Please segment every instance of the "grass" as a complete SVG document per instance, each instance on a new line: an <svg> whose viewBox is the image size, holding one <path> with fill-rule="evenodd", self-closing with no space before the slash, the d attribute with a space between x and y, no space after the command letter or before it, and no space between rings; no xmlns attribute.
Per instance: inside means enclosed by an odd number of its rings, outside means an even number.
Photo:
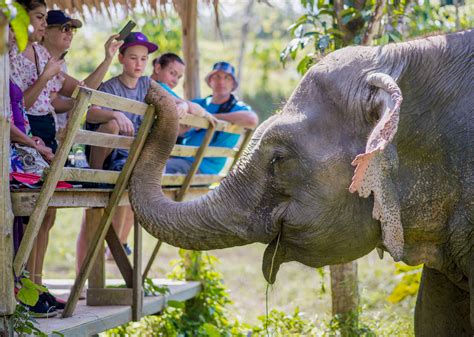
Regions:
<svg viewBox="0 0 474 337"><path fill-rule="evenodd" d="M413 319L414 297L397 304L388 303L387 298L397 282L394 272L394 264L389 256L380 261L376 253L372 253L359 260L359 287L362 309L362 321L374 330L378 336L413 336ZM221 260L219 268L234 303L230 311L241 321L250 324L256 324L259 316L265 315L265 294L266 284L261 271L261 260L265 246L258 244L210 252ZM293 262L282 265L275 284L270 288L268 301L270 310L277 309L291 314L298 306L307 319L315 319L317 323L330 321L331 303L329 284L329 272L326 268L323 279L315 269ZM45 263L44 278L74 278L75 242L81 224L82 209L58 210L57 221L51 232L50 243ZM150 273L150 277L164 277L170 269L170 261L178 257L177 248L164 244ZM150 255L156 240L145 233L143 242L145 259ZM109 261L107 265L107 277L116 279L120 275L115 265ZM321 291L324 283L326 291ZM128 241L132 243L132 236Z"/></svg>

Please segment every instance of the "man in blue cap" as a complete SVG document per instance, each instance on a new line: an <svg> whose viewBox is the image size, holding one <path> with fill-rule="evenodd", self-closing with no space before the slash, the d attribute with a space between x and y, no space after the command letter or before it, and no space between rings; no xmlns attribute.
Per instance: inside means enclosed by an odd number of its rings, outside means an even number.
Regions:
<svg viewBox="0 0 474 337"><path fill-rule="evenodd" d="M242 101L238 101L232 93L238 86L238 82L235 76L235 70L233 66L227 62L218 62L214 64L211 72L205 78L206 82L212 90L212 95L205 98L193 100L216 118L248 128L255 128L258 123L258 118L256 114L251 108ZM186 173L190 168L194 159L190 157L173 157L168 160L166 168L166 173ZM199 173L210 174L217 174L224 168L226 161L225 157L206 158L202 160L199 169ZM237 145L240 135L217 131L210 144L212 146L231 148ZM197 130L193 129L183 136L182 144L194 146L199 146L202 142L207 131L203 129Z"/></svg>

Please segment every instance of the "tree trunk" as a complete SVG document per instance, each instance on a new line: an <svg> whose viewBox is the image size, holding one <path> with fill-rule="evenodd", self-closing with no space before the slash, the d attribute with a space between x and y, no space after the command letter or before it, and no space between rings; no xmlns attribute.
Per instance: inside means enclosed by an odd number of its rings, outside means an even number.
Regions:
<svg viewBox="0 0 474 337"><path fill-rule="evenodd" d="M9 336L13 334L11 327L11 322L9 316L15 311L16 303L14 296L13 257L13 215L12 211L9 187L9 174L10 160L9 156L10 142L10 128L9 73L9 63L8 54L4 53L0 58L0 124L0 148L1 146L0 156L0 256L0 335ZM2 25L0 39L0 45L6 45L8 40L7 38L8 30L5 25L8 23L5 19L0 25Z"/></svg>
<svg viewBox="0 0 474 337"><path fill-rule="evenodd" d="M349 336L350 330L349 332L350 326L357 325L357 316L359 304L358 282L357 271L357 262L355 261L345 264L330 266L331 280L332 312L333 316L337 315L341 324L341 331L342 336Z"/></svg>
<svg viewBox="0 0 474 337"><path fill-rule="evenodd" d="M184 95L186 99L190 99L200 97L199 74L199 52L197 38L197 19L198 13L197 4L197 0L180 0L174 2L182 23L183 54L186 64L184 82Z"/></svg>
<svg viewBox="0 0 474 337"><path fill-rule="evenodd" d="M252 18L252 13L253 7L255 3L255 0L249 0L249 1L245 9L244 20L243 18L244 23L241 29L241 39L239 55L237 66L237 79L240 84L241 82L243 65L244 63L244 59L246 48L246 44L249 31L249 25ZM243 94L240 86L237 90L239 95Z"/></svg>

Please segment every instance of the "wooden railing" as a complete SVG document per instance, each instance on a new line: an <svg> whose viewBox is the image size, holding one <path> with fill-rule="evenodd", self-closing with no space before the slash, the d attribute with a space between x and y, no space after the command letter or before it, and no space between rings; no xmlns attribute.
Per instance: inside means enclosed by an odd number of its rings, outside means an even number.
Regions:
<svg viewBox="0 0 474 337"><path fill-rule="evenodd" d="M90 240L86 256L75 282L62 317L68 317L72 315L85 282L89 277L89 287L87 297L89 305L132 305L133 319L137 321L140 317L143 297L142 284L158 252L161 242L158 242L142 274L141 269L142 250L140 224L135 220L134 239L134 262L132 266L126 255L118 237L111 224L113 214L118 206L128 204L128 197L126 189L131 173L140 154L155 117L153 106L82 87L78 87L73 96L77 101L67 123L66 132L40 190L24 190L12 191L13 214L18 215L29 215L30 219L24 236L13 264L16 275L20 275L24 267L48 207L86 207L86 222ZM203 157L226 157L234 163L250 139L252 130L221 121L212 127L206 119L188 115L179 122L194 127L207 129L203 142L199 147L176 145L172 152L172 156L191 156L195 158L188 174L164 175L162 183L165 193L172 199L180 201L207 193L211 184L222 181L229 169L215 175L196 174ZM129 137L82 130L80 125L85 113L91 104L144 116L143 121L136 137ZM71 168L64 168L68 155L73 144L129 149L129 156L123 170L119 172L114 171ZM127 288L105 288L104 240L106 241L124 279ZM216 131L225 131L242 135L240 144L235 149L214 147L208 147ZM64 189L56 189L56 185L59 180L68 181L115 184L113 189L88 189L84 188Z"/></svg>

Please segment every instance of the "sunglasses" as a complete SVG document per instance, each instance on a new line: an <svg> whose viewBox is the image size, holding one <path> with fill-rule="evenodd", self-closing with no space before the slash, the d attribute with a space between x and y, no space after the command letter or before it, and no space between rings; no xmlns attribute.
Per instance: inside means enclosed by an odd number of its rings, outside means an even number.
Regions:
<svg viewBox="0 0 474 337"><path fill-rule="evenodd" d="M71 24L67 23L65 24L61 24L63 25L58 24L48 25L48 28L53 27L59 27L61 32L64 33L76 33L77 29L77 28L72 26Z"/></svg>

